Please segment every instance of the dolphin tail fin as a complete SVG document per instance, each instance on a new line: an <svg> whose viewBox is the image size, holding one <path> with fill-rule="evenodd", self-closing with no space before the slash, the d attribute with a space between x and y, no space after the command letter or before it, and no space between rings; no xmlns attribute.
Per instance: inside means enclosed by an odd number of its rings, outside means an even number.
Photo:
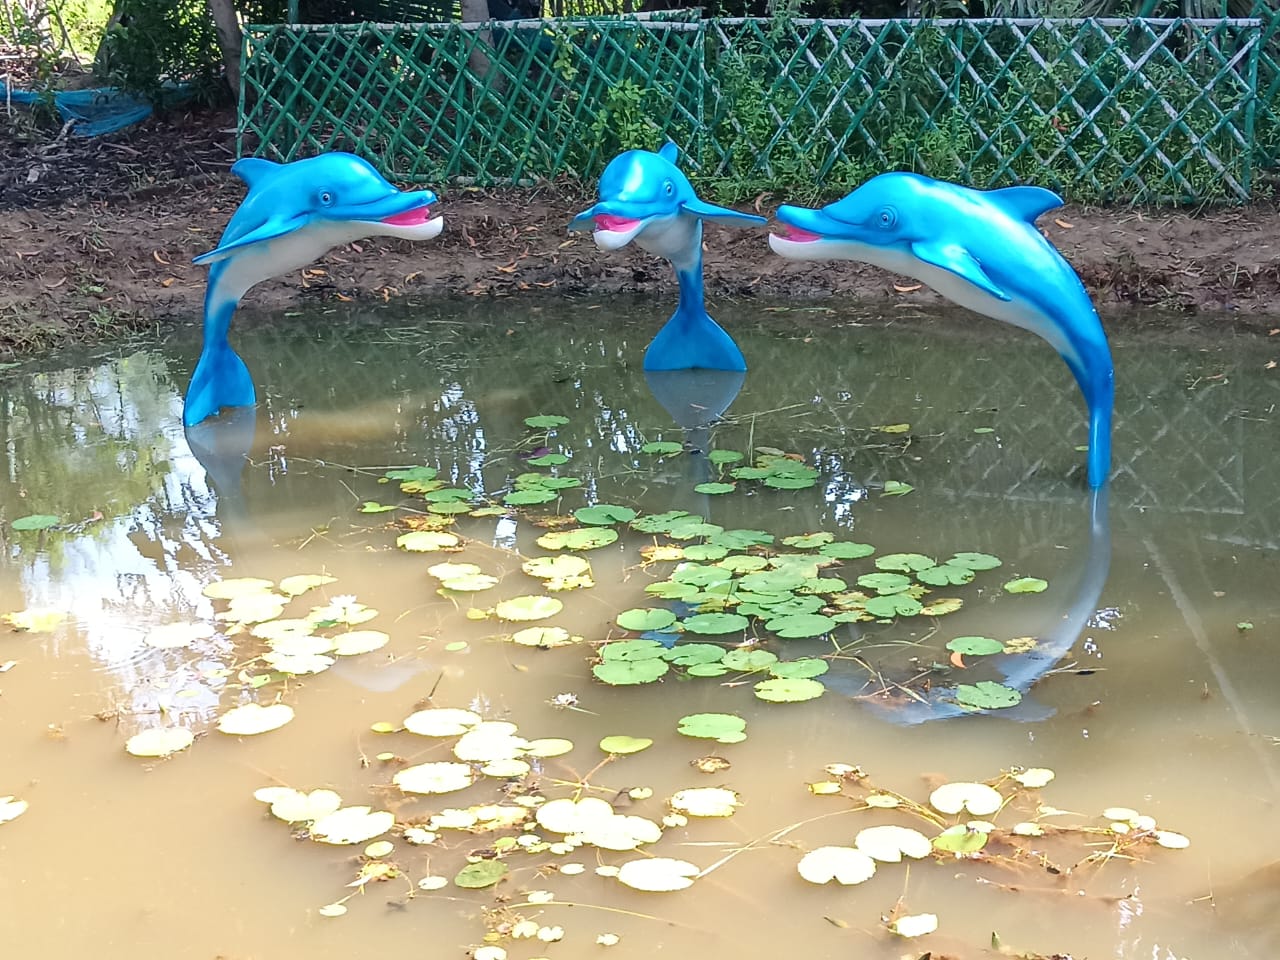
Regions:
<svg viewBox="0 0 1280 960"><path fill-rule="evenodd" d="M1089 412L1089 439L1087 459L1088 486L1095 490L1104 486L1109 478L1111 462L1111 437L1114 402L1114 368L1109 348L1105 340L1088 346L1078 363L1070 362L1068 364L1083 394Z"/></svg>
<svg viewBox="0 0 1280 960"><path fill-rule="evenodd" d="M256 403L256 392L251 376L245 363L226 341L206 346L200 357L185 397L183 415L184 426L191 427L216 414L221 408L250 406Z"/></svg>
<svg viewBox="0 0 1280 960"><path fill-rule="evenodd" d="M643 367L647 370L707 369L712 370L743 371L747 369L744 356L732 337L704 312L694 318L679 309L655 337L646 350Z"/></svg>

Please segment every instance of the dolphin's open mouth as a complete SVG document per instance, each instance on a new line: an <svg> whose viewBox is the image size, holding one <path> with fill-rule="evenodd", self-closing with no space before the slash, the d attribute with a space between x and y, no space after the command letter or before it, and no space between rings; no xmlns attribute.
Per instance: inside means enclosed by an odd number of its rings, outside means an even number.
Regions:
<svg viewBox="0 0 1280 960"><path fill-rule="evenodd" d="M783 234L776 234L783 239L794 242L799 242L804 243L817 241L824 239L821 235L804 230L790 224L780 223L784 230Z"/></svg>
<svg viewBox="0 0 1280 960"><path fill-rule="evenodd" d="M431 219L431 207L429 203L406 211L386 217L381 219L381 223L393 226L409 227L422 225Z"/></svg>
<svg viewBox="0 0 1280 960"><path fill-rule="evenodd" d="M623 232L631 230L641 224L640 220L605 214L599 214L594 217L595 229L611 232Z"/></svg>

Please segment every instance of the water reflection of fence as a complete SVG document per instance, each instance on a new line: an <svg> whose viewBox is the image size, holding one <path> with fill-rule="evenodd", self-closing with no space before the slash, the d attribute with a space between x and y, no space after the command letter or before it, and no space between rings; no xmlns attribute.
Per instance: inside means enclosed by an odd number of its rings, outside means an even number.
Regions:
<svg viewBox="0 0 1280 960"><path fill-rule="evenodd" d="M894 477L960 504L1078 503L1083 489L1084 408L1066 367L1037 339L984 323L982 346L958 334L958 319L916 332L865 330L806 352L766 331L742 333L742 322L734 327L752 363L744 390L727 414L733 422L716 430L717 445L769 444L820 457L832 501L849 500L863 485ZM389 442L387 455L439 457L446 469L493 491L518 467L505 457L485 457L524 436L523 416L540 412L563 413L585 428L573 469L616 473L620 451L635 450L645 440L679 433L643 383L637 363L648 321L630 342L605 339L576 320L552 318L507 337L505 325L466 324L415 349L377 343L396 334L333 329L329 335L257 331L254 348L271 367L272 392L286 404L306 397L304 412L370 398L371 378L400 404L403 432ZM1112 510L1153 510L1242 543L1280 543L1280 482L1274 474L1275 450L1265 412L1280 400L1280 386L1249 361L1168 346L1140 337L1115 343L1118 387ZM910 421L910 448L871 427ZM317 397L314 369L331 371ZM993 425L991 435L972 430Z"/></svg>

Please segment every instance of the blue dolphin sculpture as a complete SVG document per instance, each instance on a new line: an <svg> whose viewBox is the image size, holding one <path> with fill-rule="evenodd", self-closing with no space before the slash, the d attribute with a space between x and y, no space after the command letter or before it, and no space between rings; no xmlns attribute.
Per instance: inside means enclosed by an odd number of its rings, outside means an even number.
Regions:
<svg viewBox="0 0 1280 960"><path fill-rule="evenodd" d="M428 240L441 233L443 218L429 216L437 197L430 191L401 192L385 180L370 163L352 154L335 152L282 164L259 158L244 158L232 165L232 172L248 185L248 193L228 224L216 249L194 258L194 264L211 264L204 306L203 349L185 397L182 423L192 427L224 408L254 405L257 395L247 367L227 341L230 324L239 300L257 283L310 263L334 246L373 236Z"/></svg>
<svg viewBox="0 0 1280 960"><path fill-rule="evenodd" d="M704 219L728 225L764 225L767 218L746 214L700 201L687 177L677 168L678 147L669 141L656 152L633 150L618 155L606 167L598 183L600 201L571 220L570 231L592 230L597 247L610 252L632 243L673 263L679 286L679 301L675 312L646 349L643 365L644 370L702 369L746 371L746 362L735 341L706 313L702 269L702 223Z"/></svg>
<svg viewBox="0 0 1280 960"><path fill-rule="evenodd" d="M770 235L770 246L777 254L794 259L850 259L866 262L920 280L958 305L1036 333L1057 349L1077 381L1089 410L1088 484L1095 489L1106 483L1110 468L1111 425L1114 399L1114 370L1108 343L1094 306L1074 270L1034 226L1038 216L1063 204L1061 198L1046 189L1024 185L981 192L904 171L875 176L843 199L819 210L783 205L776 216L787 229L786 235Z"/></svg>

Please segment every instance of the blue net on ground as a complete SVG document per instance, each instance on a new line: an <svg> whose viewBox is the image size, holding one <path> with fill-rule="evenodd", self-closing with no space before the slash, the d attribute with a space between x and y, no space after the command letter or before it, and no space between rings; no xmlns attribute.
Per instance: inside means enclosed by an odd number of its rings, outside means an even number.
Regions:
<svg viewBox="0 0 1280 960"><path fill-rule="evenodd" d="M52 94L54 107L64 121L74 121L73 132L79 136L94 137L118 131L137 123L149 116L153 110L151 102L128 95L117 88L105 87L82 90L57 91ZM48 95L31 91L10 88L0 81L0 96L7 102L25 105L37 103ZM187 98L190 94L184 85L175 87L166 95L166 102L175 103Z"/></svg>

